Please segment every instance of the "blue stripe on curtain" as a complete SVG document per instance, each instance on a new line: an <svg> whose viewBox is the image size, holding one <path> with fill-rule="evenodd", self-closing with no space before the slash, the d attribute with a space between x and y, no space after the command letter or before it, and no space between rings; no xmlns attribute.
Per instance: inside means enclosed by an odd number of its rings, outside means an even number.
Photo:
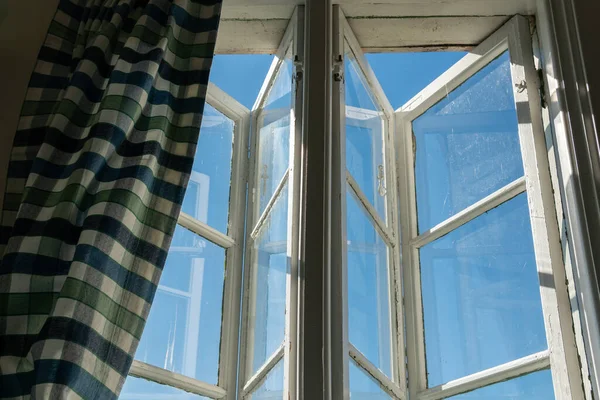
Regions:
<svg viewBox="0 0 600 400"><path fill-rule="evenodd" d="M64 398L73 395L88 399L117 399L133 359L158 284L190 174L198 136L220 14L221 0L61 0L31 78L11 152L0 233L0 398Z"/></svg>

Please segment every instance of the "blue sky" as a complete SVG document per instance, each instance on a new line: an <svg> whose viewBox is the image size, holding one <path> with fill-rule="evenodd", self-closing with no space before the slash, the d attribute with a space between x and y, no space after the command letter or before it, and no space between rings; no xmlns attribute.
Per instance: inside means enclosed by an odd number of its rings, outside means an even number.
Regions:
<svg viewBox="0 0 600 400"><path fill-rule="evenodd" d="M526 197L522 195L422 249L423 295L429 381L434 385L539 351L545 348ZM419 227L425 230L522 175L510 78L505 59L500 59L417 120L414 127L417 142L416 165ZM180 253L171 252L161 283L184 292L201 287L201 307L196 310L200 323L199 331L190 330L187 319L192 306L185 296L157 295L157 301L164 297L161 303L154 306L136 358L181 372L184 367L193 377L217 384L218 343L224 260L224 251L178 227L172 244ZM388 313L389 305L375 294L388 284L385 276L386 246L354 196L347 196L348 208L350 338L354 345L385 373L390 373L388 322L379 315ZM226 160L231 147L231 124L223 119L223 123L204 124L201 132L194 170L209 179L189 190L184 203L184 211L204 210L206 222L226 233L229 170ZM462 57L465 53L422 53L368 54L367 59L394 109L401 106ZM215 57L210 80L246 107L252 108L273 58L267 55L221 55ZM383 214L382 199L378 192L375 166L381 162L374 154L381 154L382 144L376 140L379 131L347 124L348 168L369 200ZM263 350L270 353L281 339L283 318L281 300L285 298L285 258L273 253L263 268L269 283L260 291L271 296L265 324L268 336L275 338ZM542 372L457 397L463 399L547 399L553 397L549 374ZM350 381L354 400L386 399L386 395L356 367L351 366ZM357 75L346 71L347 105L363 109L377 110ZM173 390L132 380L127 383L123 398L135 399L134 393ZM269 228L279 237L285 230L286 218L276 215ZM264 393L277 388L282 369L277 369L265 384ZM279 108L289 106L290 94L283 90L275 103ZM207 195L204 206L197 200L203 184ZM191 346L185 341L186 334L192 334L199 339ZM274 189L279 178L270 177L269 188ZM206 114L219 118L217 110L209 109ZM189 355L191 347L198 356L196 362ZM277 130L290 122L281 120ZM269 354L259 354L261 363Z"/></svg>

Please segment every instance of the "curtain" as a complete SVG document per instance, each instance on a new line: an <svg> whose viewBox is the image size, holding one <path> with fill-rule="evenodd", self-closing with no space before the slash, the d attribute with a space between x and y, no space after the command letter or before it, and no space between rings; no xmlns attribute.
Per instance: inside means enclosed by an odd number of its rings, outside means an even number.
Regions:
<svg viewBox="0 0 600 400"><path fill-rule="evenodd" d="M0 236L0 398L62 399L66 398L109 399L117 398L135 354L163 267L190 174L198 135L220 14L220 0L61 0L30 80L10 158Z"/></svg>

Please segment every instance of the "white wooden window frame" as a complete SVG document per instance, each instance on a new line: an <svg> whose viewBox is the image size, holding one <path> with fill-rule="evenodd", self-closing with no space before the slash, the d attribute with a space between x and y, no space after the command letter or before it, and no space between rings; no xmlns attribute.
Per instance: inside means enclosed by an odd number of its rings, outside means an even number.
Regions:
<svg viewBox="0 0 600 400"><path fill-rule="evenodd" d="M581 377L572 324L571 310L565 280L565 270L563 262L542 119L538 77L534 62L529 22L525 17L516 16L443 74L396 112L397 152L401 161L398 166L403 264L404 276L408 372L410 398L436 400L466 392L547 368L551 369L556 400L583 399ZM547 350L431 388L427 387L422 300L420 279L419 248L448 233L519 194L527 192L537 269L541 280L540 289L548 346ZM519 136L524 168L524 177L516 180L425 232L418 235L417 223L413 143L411 122L507 49L510 55L512 81L514 86L526 82L526 90L513 89L517 110Z"/></svg>
<svg viewBox="0 0 600 400"><path fill-rule="evenodd" d="M334 147L332 149L334 161L342 164L338 167L342 175L337 182L341 196L334 196L333 213L341 215L342 225L339 231L341 235L343 279L347 282L347 259L348 243L346 237L346 190L350 191L358 200L358 205L363 211L388 248L387 280L388 284L387 292L389 300L391 361L392 376L388 377L361 353L348 339L348 296L347 283L344 284L344 310L338 323L343 324L343 338L346 357L343 361L343 373L347 376L347 364L349 359L353 360L360 369L374 379L387 394L395 399L406 399L406 373L404 359L404 339L400 260L398 205L397 202L395 156L393 143L394 125L394 110L384 93L342 11L338 6L334 6L334 50L333 126ZM359 186L346 167L345 129L347 116L359 117L359 124L369 125L381 118L383 138L384 180L386 189L385 218L381 217ZM359 69L358 74L364 78L363 83L373 95L372 99L380 111L375 111L346 107L345 90L345 66L344 62L347 53L351 53ZM349 383L346 378L344 383L347 395Z"/></svg>
<svg viewBox="0 0 600 400"><path fill-rule="evenodd" d="M133 361L129 375L174 387L192 393L214 399L235 398L237 386L238 337L242 279L242 266L244 242L244 231L246 196L246 176L248 164L247 148L250 116L250 111L215 85L209 82L206 95L206 102L232 121L234 125L233 138L231 181L229 209L228 233L225 234L198 219L182 212L178 219L178 225L189 230L226 250L226 257L219 359L218 386L136 360ZM197 180L200 185L206 178L201 175L192 173L191 181ZM173 246L169 251L178 251ZM170 289L162 287L165 291Z"/></svg>
<svg viewBox="0 0 600 400"><path fill-rule="evenodd" d="M296 393L297 346L293 342L297 342L299 233L298 227L300 210L300 173L302 129L301 119L302 111L302 93L301 86L304 46L304 34L303 7L299 6L295 10L251 112L252 117L248 187L247 228L241 338L238 389L239 399L251 398L253 392L266 380L267 376L282 359L284 366L283 398L289 398L290 393ZM254 242L259 236L269 218L276 203L281 197L284 186L288 191L287 239L284 244L289 259L286 280L286 295L284 341L252 375L253 345L254 312L257 287L256 251L253 251ZM259 187L261 178L258 166L258 142L265 103L288 54L293 63L292 80L292 103L290 117L289 165L278 183L264 210L260 211Z"/></svg>

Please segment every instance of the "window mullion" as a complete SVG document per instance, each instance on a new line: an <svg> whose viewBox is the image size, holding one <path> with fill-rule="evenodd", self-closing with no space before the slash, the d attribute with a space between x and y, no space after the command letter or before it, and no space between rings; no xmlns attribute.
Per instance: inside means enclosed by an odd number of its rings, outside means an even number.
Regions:
<svg viewBox="0 0 600 400"><path fill-rule="evenodd" d="M374 379L378 382L382 389L386 391L391 396L403 400L405 399L404 392L399 388L397 384L393 382L367 359L362 353L351 344L349 344L349 354L352 359Z"/></svg>
<svg viewBox="0 0 600 400"><path fill-rule="evenodd" d="M205 223L194 218L185 213L181 212L178 219L178 224L187 229L217 245L227 249L231 248L236 244L235 240Z"/></svg>
<svg viewBox="0 0 600 400"><path fill-rule="evenodd" d="M133 360L131 367L129 371L129 375L145 379L162 384L172 386L190 392L215 399L221 399L226 396L226 392L223 388L200 381L181 374L177 373L154 366L137 360Z"/></svg>
<svg viewBox="0 0 600 400"><path fill-rule="evenodd" d="M375 228L382 236L387 244L391 247L395 247L396 243L394 239L393 234L381 219L369 200L366 198L359 185L348 171L346 171L346 176L347 182L351 189L358 199L361 206L366 210L367 214L372 221Z"/></svg>
<svg viewBox="0 0 600 400"><path fill-rule="evenodd" d="M508 380L550 367L550 357L548 349L544 351L515 360L468 376L433 387L419 393L418 400L440 400L479 388Z"/></svg>
<svg viewBox="0 0 600 400"><path fill-rule="evenodd" d="M449 218L425 232L416 237L411 241L411 245L417 248L420 248L447 234L490 210L500 205L526 191L525 178L521 177L480 200L474 204L455 214Z"/></svg>

